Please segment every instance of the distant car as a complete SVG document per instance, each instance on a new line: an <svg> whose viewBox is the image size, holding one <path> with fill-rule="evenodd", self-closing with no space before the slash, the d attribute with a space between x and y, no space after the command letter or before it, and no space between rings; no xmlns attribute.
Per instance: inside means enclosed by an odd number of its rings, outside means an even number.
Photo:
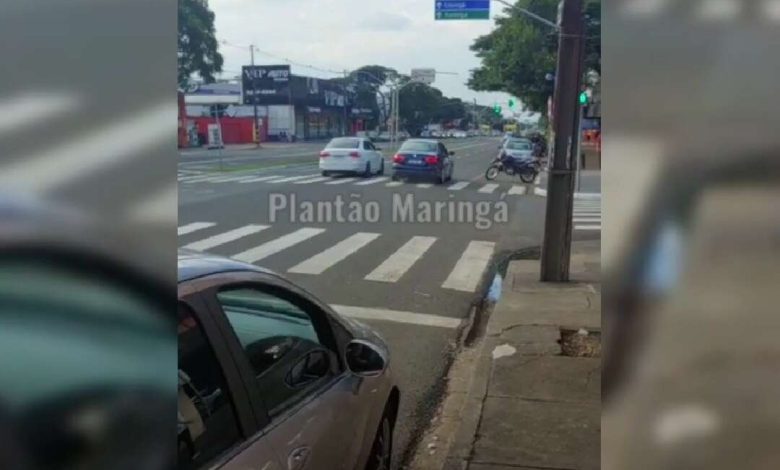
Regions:
<svg viewBox="0 0 780 470"><path fill-rule="evenodd" d="M189 251L180 251L178 257L178 469L316 468L321 469L349 468L368 469L390 468L393 432L398 410L400 392L391 373L388 348L378 334L363 324L340 316L327 305L280 275L252 265L225 258Z"/></svg>
<svg viewBox="0 0 780 470"><path fill-rule="evenodd" d="M441 142L431 139L410 139L403 144L393 158L392 171L393 182L404 177L433 177L437 183L441 184L452 179L454 169L453 152L447 150Z"/></svg>
<svg viewBox="0 0 780 470"><path fill-rule="evenodd" d="M453 137L458 139L467 138L468 136L468 134L464 131L457 131L453 132Z"/></svg>
<svg viewBox="0 0 780 470"><path fill-rule="evenodd" d="M323 176L329 176L338 173L355 173L368 177L374 174L380 175L384 174L384 159L379 149L367 138L349 137L339 137L331 140L319 154L319 167Z"/></svg>
<svg viewBox="0 0 780 470"><path fill-rule="evenodd" d="M527 160L533 158L533 145L528 139L512 138L505 142L501 149L500 154L506 156L519 160Z"/></svg>

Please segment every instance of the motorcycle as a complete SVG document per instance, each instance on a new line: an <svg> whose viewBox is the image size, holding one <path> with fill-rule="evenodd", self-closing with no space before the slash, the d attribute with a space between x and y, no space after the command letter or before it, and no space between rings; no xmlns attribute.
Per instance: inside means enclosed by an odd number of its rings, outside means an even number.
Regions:
<svg viewBox="0 0 780 470"><path fill-rule="evenodd" d="M535 159L516 159L503 154L493 160L485 173L486 180L494 180L502 171L510 176L518 175L523 183L531 183L535 180L539 173L540 169L539 162Z"/></svg>

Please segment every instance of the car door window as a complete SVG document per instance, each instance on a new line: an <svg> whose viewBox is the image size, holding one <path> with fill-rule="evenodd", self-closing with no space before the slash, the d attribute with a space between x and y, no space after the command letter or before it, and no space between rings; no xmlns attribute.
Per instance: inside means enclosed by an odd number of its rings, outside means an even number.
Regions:
<svg viewBox="0 0 780 470"><path fill-rule="evenodd" d="M439 144L439 152L440 156L446 159L448 156L448 152L446 148L443 144Z"/></svg>
<svg viewBox="0 0 780 470"><path fill-rule="evenodd" d="M373 150L373 147L370 142L366 141L364 141L363 144L363 149L365 150L369 150L369 151Z"/></svg>
<svg viewBox="0 0 780 470"><path fill-rule="evenodd" d="M217 294L218 301L237 337L250 365L265 406L272 417L302 399L334 375L338 363L332 348L333 340L327 339L321 316L312 309L306 310L279 295L253 288L223 290Z"/></svg>
<svg viewBox="0 0 780 470"><path fill-rule="evenodd" d="M179 368L178 373L178 418L177 422L179 469L194 469L203 467L240 442L242 438L232 401L228 392L225 379L215 354L201 326L187 306L180 303L178 315Z"/></svg>

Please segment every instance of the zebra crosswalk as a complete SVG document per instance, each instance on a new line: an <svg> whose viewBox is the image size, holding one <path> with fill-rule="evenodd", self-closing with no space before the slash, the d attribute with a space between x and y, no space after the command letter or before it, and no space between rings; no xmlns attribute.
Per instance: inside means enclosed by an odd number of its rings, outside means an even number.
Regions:
<svg viewBox="0 0 780 470"><path fill-rule="evenodd" d="M431 252L434 245L453 242L432 236L411 236L407 239L370 232L355 232L334 243L329 243L322 249L296 264L282 268L289 273L314 276L327 275L327 272L354 257L366 256L371 258L371 268L355 274L363 281L388 284L400 282L418 263L430 262L432 266L443 267L444 271L439 278L431 280L441 289L470 293L476 291L493 257L496 243L484 240L471 240L464 246L452 247L463 251L448 264L440 259L433 260L425 258L434 256ZM300 245L308 255L317 237L321 237L328 229L313 227L300 227L288 233L277 234L270 239L264 235L273 231L273 225L253 224L228 228L210 221L196 221L178 227L179 236L188 239L179 246L196 251L210 251L249 263L255 263ZM243 247L254 245L239 252L223 249L240 240ZM375 247L378 239L383 238L382 249Z"/></svg>
<svg viewBox="0 0 780 470"><path fill-rule="evenodd" d="M780 22L780 0L756 0L747 2L742 0L624 0L617 5L617 12L625 19L641 21L642 20L653 20L676 19L683 21L692 21L706 23L719 22L726 23L739 20L754 20L758 22Z"/></svg>
<svg viewBox="0 0 780 470"><path fill-rule="evenodd" d="M601 199L575 199L573 209L573 218L574 230L585 231L601 231Z"/></svg>
<svg viewBox="0 0 780 470"><path fill-rule="evenodd" d="M311 184L364 186L375 185L391 188L406 186L413 186L419 189L428 189L439 187L430 183L420 183L401 181L392 181L386 176L377 176L369 179L354 177L338 178L324 177L317 173L291 176L283 175L179 175L179 184L251 184L255 183L272 184L311 185ZM448 191L472 190L482 194L504 194L517 196L533 194L525 184L501 183L486 183L475 181L460 181L450 183L445 186Z"/></svg>

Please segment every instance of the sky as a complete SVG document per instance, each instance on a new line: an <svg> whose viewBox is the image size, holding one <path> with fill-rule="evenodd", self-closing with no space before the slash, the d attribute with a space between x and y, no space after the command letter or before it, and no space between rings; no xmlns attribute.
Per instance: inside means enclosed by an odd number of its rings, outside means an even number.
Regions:
<svg viewBox="0 0 780 470"><path fill-rule="evenodd" d="M249 44L254 44L259 51L255 53L255 63L262 65L285 63L284 59L329 70L351 70L364 65L380 64L408 74L412 68L433 68L440 72L452 72L458 75L438 74L433 86L440 89L445 95L488 106L498 103L506 110L510 96L504 93L474 92L466 86L470 70L479 67L480 61L469 48L476 38L489 32L495 27L493 16L502 15L502 5L492 2L490 20L434 21L434 0L210 0L209 4L215 15L216 34L224 60L224 76L240 75L241 66L250 64ZM293 74L331 78L338 75L292 65Z"/></svg>

